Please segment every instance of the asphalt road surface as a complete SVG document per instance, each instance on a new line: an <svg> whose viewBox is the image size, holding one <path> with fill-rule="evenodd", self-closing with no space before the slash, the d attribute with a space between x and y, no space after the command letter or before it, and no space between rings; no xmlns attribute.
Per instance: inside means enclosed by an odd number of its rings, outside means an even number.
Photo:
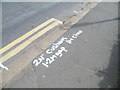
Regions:
<svg viewBox="0 0 120 90"><path fill-rule="evenodd" d="M53 18L57 19L61 21L65 21L67 19L71 16L75 14L80 11L80 9L84 8L86 4L86 2L82 3L82 4L77 2L73 3L65 2L38 2L40 3L36 2L32 3L28 2L3 2L2 5L2 48L8 45L15 40L22 36L36 27L46 21L52 18ZM10 52L11 51L18 46L23 43L26 39L21 42L13 46L13 47L2 53L2 56L4 56ZM4 61L5 66L10 64L10 63L14 61L14 57L10 57L5 63ZM34 34L30 36L31 38ZM19 53L16 54L19 55ZM27 47L29 47L28 45Z"/></svg>
<svg viewBox="0 0 120 90"><path fill-rule="evenodd" d="M118 64L117 51L118 19L118 4L116 3L101 3L98 5L87 14L84 18L74 25L71 29L61 36L58 40L54 42L54 46L57 42L61 40L61 41L56 49L51 49L53 45L53 44L40 55L33 60L39 60L37 59L42 55L46 62L44 62L41 64L37 66L35 66L35 61L32 65L32 61L30 67L27 67L23 76L13 84L9 87L14 88L66 88L106 88L117 87ZM65 5L64 10L67 6L75 5L75 6L79 3L70 3L66 5ZM58 4L56 8L60 6L64 6L63 4ZM39 21L43 21L40 18L40 20L34 16L33 17ZM47 63L49 62L46 61L50 59L54 61L52 62ZM53 15L59 12L50 13ZM33 25L34 19L32 23L31 25ZM64 37L64 39L60 40L62 39L60 38ZM48 10L49 14L51 11ZM47 18L48 17L44 15L44 17L46 17ZM19 28L20 25L17 24ZM11 32L7 32L5 33L9 33ZM55 11L53 8L52 10ZM69 10L66 11L70 12ZM28 22L29 22L29 18L28 21L26 20Z"/></svg>
<svg viewBox="0 0 120 90"><path fill-rule="evenodd" d="M23 35L32 29L46 21L51 18L55 18L60 20L63 21L70 17L69 16L74 14L74 11L78 11L80 8L84 7L85 4L77 3L59 2L36 2L32 3L28 2L3 2L2 5L2 29L2 47L6 46L7 45L11 42L18 38L19 37Z"/></svg>

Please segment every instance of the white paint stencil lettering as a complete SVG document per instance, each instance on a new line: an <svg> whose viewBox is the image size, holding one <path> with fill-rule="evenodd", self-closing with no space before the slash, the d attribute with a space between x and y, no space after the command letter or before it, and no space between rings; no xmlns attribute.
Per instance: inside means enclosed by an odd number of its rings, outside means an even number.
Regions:
<svg viewBox="0 0 120 90"><path fill-rule="evenodd" d="M56 43L53 43L51 48L47 49L45 52L45 53L50 55L51 54L52 54L49 58L48 56L45 60L44 54L40 55L38 58L33 60L33 64L36 66L40 65L41 64L45 66L46 67L47 67L55 61L55 59L59 58L57 57L62 57L63 56L63 52L67 52L68 50L64 47L63 46L61 47L59 46L65 42L71 45L75 38L76 39L82 32L82 30L79 31L71 36L71 38L67 39L69 38L63 37ZM59 50L53 54L53 51L55 51L57 49ZM59 47L60 49L58 49Z"/></svg>

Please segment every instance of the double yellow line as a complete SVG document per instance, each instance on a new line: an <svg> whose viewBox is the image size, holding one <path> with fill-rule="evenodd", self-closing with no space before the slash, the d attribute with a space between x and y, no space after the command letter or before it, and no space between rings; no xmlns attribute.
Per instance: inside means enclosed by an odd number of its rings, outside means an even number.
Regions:
<svg viewBox="0 0 120 90"><path fill-rule="evenodd" d="M15 40L6 46L1 49L0 50L0 54L4 53L5 52L14 46L27 38L31 35L33 34L42 28L49 24L50 24L50 25L42 30L40 31L36 34L31 37L23 43L21 44L17 47L2 57L0 59L0 63L3 63L4 62L18 53L26 47L36 39L44 34L48 31L56 26L61 23L62 23L62 22L54 18L52 18L42 24L33 29L27 33ZM49 23L53 23L51 24Z"/></svg>

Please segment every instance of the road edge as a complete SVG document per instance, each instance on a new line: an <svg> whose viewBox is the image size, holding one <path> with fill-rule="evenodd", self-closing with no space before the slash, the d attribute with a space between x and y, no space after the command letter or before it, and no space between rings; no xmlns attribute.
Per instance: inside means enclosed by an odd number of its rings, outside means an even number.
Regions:
<svg viewBox="0 0 120 90"><path fill-rule="evenodd" d="M20 78L23 74L23 70L31 63L33 59L43 52L45 50L55 41L63 34L68 30L75 24L79 21L89 12L96 6L97 6L98 2L99 4L101 0L99 0L99 3L98 0L97 1L97 2L88 3L85 8L82 8L79 13L74 14L74 15L69 17L69 19L67 19L67 20L63 22L63 24L56 27L54 31L53 29L49 34L44 35L46 36L41 39L39 39L35 42L34 46L32 43L31 47L30 47L24 52L19 56L18 56L16 60L12 61L14 62L8 66L9 70L8 71L4 70L2 70L2 86L3 88L7 88L18 79L18 75L19 77ZM49 39L50 38L52 39ZM17 68L18 67L20 68Z"/></svg>

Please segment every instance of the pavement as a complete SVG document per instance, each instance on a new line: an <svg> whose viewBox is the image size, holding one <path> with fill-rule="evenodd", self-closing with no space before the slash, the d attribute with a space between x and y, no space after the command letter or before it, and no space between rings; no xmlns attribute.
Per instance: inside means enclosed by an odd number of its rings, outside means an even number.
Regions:
<svg viewBox="0 0 120 90"><path fill-rule="evenodd" d="M36 57L33 60L23 71L24 73L22 74L9 85L5 85L3 88L9 87L10 88L109 88L118 87L117 83L118 77L118 42L117 44L118 38L118 3L108 2L110 3L100 3L94 8L84 17L74 25L71 27L63 34L56 40L46 49L40 54ZM50 41L51 40L47 38L46 40ZM31 56L27 56L29 57L23 59L26 59Z"/></svg>

